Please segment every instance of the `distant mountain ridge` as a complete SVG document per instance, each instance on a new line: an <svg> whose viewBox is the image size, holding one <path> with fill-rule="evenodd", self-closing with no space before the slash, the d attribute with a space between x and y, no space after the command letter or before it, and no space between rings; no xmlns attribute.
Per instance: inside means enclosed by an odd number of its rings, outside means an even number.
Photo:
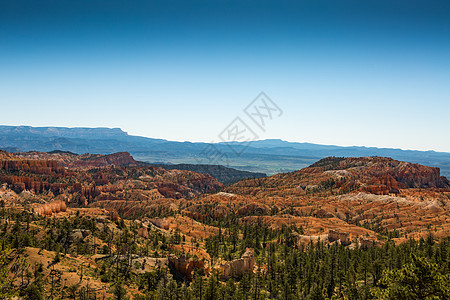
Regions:
<svg viewBox="0 0 450 300"><path fill-rule="evenodd" d="M123 131L119 128L105 128L101 127L95 128L87 128L81 127L77 128L57 127L43 127L21 126L8 126L0 125L0 132L3 134L13 134L21 136L24 135L36 135L46 137L76 138L85 139L107 139L114 138L118 139L126 137L127 133Z"/></svg>
<svg viewBox="0 0 450 300"><path fill-rule="evenodd" d="M345 157L379 156L388 157L398 160L420 164L428 166L439 167L442 175L450 177L450 153L430 151L422 151L367 147L347 147L289 142L275 139L255 141L249 145L238 143L232 145L225 143L214 144L216 150L229 156L229 164L219 161L210 161L210 157L201 157L208 143L177 142L129 135L125 132L118 128L75 128L53 127L9 126L0 126L0 149L16 152L38 151L47 152L57 150L74 152L80 154L89 153L110 154L118 152L128 152L137 160L151 163L168 164L222 164L236 169L269 174L298 170L328 156ZM239 156L235 154L243 152Z"/></svg>

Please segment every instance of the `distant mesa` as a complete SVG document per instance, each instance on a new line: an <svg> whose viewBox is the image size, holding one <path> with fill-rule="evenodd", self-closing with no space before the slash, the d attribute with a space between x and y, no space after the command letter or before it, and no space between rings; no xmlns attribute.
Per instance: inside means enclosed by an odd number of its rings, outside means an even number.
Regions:
<svg viewBox="0 0 450 300"><path fill-rule="evenodd" d="M86 128L80 127L76 128L58 127L43 127L21 126L0 126L0 131L2 134L31 135L49 137L79 138L94 139L116 138L121 137L127 136L127 133L123 131L119 128Z"/></svg>
<svg viewBox="0 0 450 300"><path fill-rule="evenodd" d="M92 153L109 154L120 152L129 152L137 161L152 162L166 162L163 164L186 164L186 169L191 164L210 164L208 159L199 162L199 156L205 148L206 143L178 142L130 135L119 128L76 128L54 127L8 126L0 126L0 148L12 152L24 152L33 151L48 152L56 150L67 151L78 154ZM235 169L271 175L282 172L290 172L304 168L321 159L332 156L341 157L366 157L370 156L391 157L396 160L417 163L424 165L439 167L444 176L450 176L450 153L430 151L421 151L368 147L344 147L329 145L321 145L309 143L291 142L274 139L254 141L249 145L245 145L245 150L240 156L236 156L230 146L226 143L219 143L215 144L216 149L230 158L230 167ZM221 182L229 184L246 177L229 177L225 171L222 179L221 170L211 170L206 172L218 178ZM244 144L236 143L233 147L243 148ZM252 178L258 177L253 174Z"/></svg>

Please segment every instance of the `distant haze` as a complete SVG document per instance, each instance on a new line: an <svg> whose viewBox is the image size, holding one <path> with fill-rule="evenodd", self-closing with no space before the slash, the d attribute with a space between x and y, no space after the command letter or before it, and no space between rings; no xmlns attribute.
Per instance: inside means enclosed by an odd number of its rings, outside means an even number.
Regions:
<svg viewBox="0 0 450 300"><path fill-rule="evenodd" d="M252 143L216 143L211 150L211 145L204 143L178 142L130 135L118 128L111 129L103 128L25 127L4 126L0 125L0 148L12 152L41 151L47 152L57 150L68 151L81 154L86 153L93 153L108 154L126 151L132 154L136 160L152 163L162 164L182 164L223 165L241 170L271 174L299 170L327 156L346 157L377 156L389 157L402 161L417 163L440 168L442 175L450 177L450 153L429 151L415 151L384 148L350 147L343 147L305 143L292 143L277 139L253 141Z"/></svg>
<svg viewBox="0 0 450 300"><path fill-rule="evenodd" d="M167 0L139 1L63 1L0 1L0 85L1 123L13 125L122 128L130 134L179 141L220 141L218 136L236 116L245 117L243 110L262 90L283 110L282 116L269 122L265 132L255 129L260 139L278 138L289 141L348 146L355 145L450 152L450 67L450 1L325 0L317 1L196 1Z"/></svg>

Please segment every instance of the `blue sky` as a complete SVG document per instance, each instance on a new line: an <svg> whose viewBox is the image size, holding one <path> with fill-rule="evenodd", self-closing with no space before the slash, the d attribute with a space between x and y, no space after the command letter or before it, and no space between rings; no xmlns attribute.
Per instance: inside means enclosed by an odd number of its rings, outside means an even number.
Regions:
<svg viewBox="0 0 450 300"><path fill-rule="evenodd" d="M14 125L88 127L119 127L132 134L173 140L218 141L217 135L237 116L245 117L243 110L262 90L283 109L283 115L268 124L266 132L257 132L261 138L279 138L292 141L342 145L358 145L444 151L450 152L450 2L446 1L233 1L10 1L0 0L0 84L1 124Z"/></svg>

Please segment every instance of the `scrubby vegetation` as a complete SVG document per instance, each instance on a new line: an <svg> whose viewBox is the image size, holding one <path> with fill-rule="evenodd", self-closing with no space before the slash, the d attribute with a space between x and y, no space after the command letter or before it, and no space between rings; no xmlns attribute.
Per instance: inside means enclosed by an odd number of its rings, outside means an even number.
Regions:
<svg viewBox="0 0 450 300"><path fill-rule="evenodd" d="M120 219L115 221L105 219L100 223L92 217L75 214L65 219L42 217L27 213L4 212L1 227L0 243L2 248L0 275L3 297L18 295L26 299L61 298L78 298L82 299L99 297L98 289L85 287L81 282L88 277L94 287L96 281L107 287L104 291L120 300L129 297L140 299L328 299L334 298L363 299L446 299L450 296L450 239L435 241L431 235L418 241L412 239L397 246L390 238L382 247L346 247L338 243L331 244L320 240L303 244L296 243L302 228L284 226L277 231L262 223L243 225L239 221L224 223L217 234L190 243L206 249L213 265L216 260L232 260L240 257L247 247L255 249L256 267L254 272L246 272L240 276L223 279L214 268L207 277L204 269L196 269L191 283L167 265L155 264L148 268L149 258L166 257L171 253L180 254L174 246L185 241L187 237L176 230L169 235L156 230L149 230L145 239L138 234L140 223ZM33 257L33 267L28 260L30 247L53 253L48 264L37 263ZM68 263L72 258L86 257L92 266L80 265L80 259L67 270L54 266ZM63 289L61 277L63 272L77 274L77 280ZM13 276L7 276L11 268L15 270Z"/></svg>
<svg viewBox="0 0 450 300"><path fill-rule="evenodd" d="M450 295L450 250L449 191L446 178L440 178L437 169L380 158L366 158L356 159L330 158L297 172L241 181L228 187L223 186L210 176L188 171L167 170L145 166L125 166L107 165L111 157L95 156L82 161L71 156L70 161L76 168L61 169L57 163L44 160L35 161L5 154L0 172L4 179L0 188L0 299L19 297L25 299L341 299L448 299ZM115 162L133 163L128 156L114 155ZM55 153L63 158L71 154Z"/></svg>

